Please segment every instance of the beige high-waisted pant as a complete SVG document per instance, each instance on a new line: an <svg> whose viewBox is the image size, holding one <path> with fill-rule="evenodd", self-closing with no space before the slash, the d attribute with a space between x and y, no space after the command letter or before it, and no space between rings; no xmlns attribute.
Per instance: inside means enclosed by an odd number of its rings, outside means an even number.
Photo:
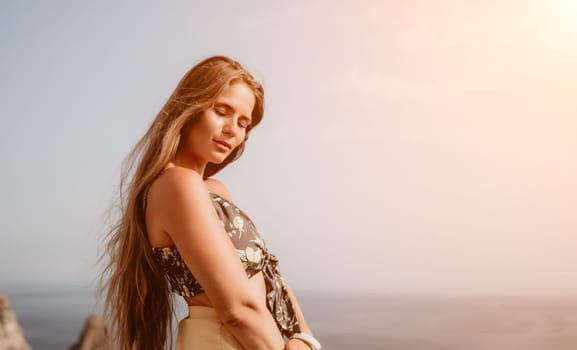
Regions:
<svg viewBox="0 0 577 350"><path fill-rule="evenodd" d="M223 323L220 321L214 308L202 306L189 306L189 316L181 320L178 325L178 330L176 342L176 350L244 350L241 346L225 327Z"/></svg>

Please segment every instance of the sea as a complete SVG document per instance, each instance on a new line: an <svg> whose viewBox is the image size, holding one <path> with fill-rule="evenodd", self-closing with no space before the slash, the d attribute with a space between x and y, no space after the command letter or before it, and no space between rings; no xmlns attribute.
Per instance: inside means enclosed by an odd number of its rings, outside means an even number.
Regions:
<svg viewBox="0 0 577 350"><path fill-rule="evenodd" d="M309 325L326 350L522 350L577 350L577 297L463 296L432 296L384 295L301 293L295 291ZM77 342L88 315L101 313L102 307L91 290L69 288L65 290L30 290L22 291L3 289L18 317L26 338L33 349L46 350L57 350L68 349ZM184 304L177 304L177 318L185 317L186 308Z"/></svg>

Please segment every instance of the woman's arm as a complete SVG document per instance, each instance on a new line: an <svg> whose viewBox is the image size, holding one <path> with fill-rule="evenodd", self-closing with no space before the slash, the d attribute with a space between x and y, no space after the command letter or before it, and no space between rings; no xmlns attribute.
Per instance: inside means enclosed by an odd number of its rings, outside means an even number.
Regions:
<svg viewBox="0 0 577 350"><path fill-rule="evenodd" d="M307 333L312 335L312 332L305 320L301 309L296 298L296 297L288 285L286 285L287 291L290 299L292 303L293 307L294 310L301 329L301 332Z"/></svg>
<svg viewBox="0 0 577 350"><path fill-rule="evenodd" d="M287 289L288 294L294 309L296 317L299 323L300 327L302 333L307 333L312 335L312 332L305 320L302 311L294 294L288 285L285 284ZM310 350L311 348L307 343L302 340L298 339L290 339L286 346L285 350Z"/></svg>
<svg viewBox="0 0 577 350"><path fill-rule="evenodd" d="M282 350L285 344L273 318L266 306L266 300L261 300L251 291L248 278L235 249L220 221L200 175L192 170L177 168L165 174L164 178L166 182L159 201L164 204L160 210L160 218L166 231L173 241L187 266L202 286L220 318L230 332L245 349L258 350Z"/></svg>

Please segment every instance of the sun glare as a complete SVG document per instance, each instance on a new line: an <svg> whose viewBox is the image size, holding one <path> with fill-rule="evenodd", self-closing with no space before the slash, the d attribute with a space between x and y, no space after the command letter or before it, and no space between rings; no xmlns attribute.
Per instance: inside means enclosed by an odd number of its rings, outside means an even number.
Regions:
<svg viewBox="0 0 577 350"><path fill-rule="evenodd" d="M573 0L557 0L557 1L550 2L551 6L555 6L554 12L559 28L564 29L568 32L577 33L577 1Z"/></svg>
<svg viewBox="0 0 577 350"><path fill-rule="evenodd" d="M548 41L560 48L569 49L572 51L577 51L577 0L554 0L552 1L541 1L540 3L543 8L542 9L546 26L546 33Z"/></svg>

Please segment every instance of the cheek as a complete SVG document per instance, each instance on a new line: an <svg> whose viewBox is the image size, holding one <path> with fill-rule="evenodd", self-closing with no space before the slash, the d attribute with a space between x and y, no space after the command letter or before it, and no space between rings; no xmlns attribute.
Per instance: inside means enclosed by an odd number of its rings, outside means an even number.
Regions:
<svg viewBox="0 0 577 350"><path fill-rule="evenodd" d="M202 142L202 137L207 134L201 129L203 128L199 125L197 125L186 133L184 141L185 144L187 149L193 151L197 149L201 146Z"/></svg>
<svg viewBox="0 0 577 350"><path fill-rule="evenodd" d="M214 123L210 120L205 119L202 120L192 128L188 134L190 141L193 142L210 137L214 129Z"/></svg>
<svg viewBox="0 0 577 350"><path fill-rule="evenodd" d="M246 131L243 131L239 133L237 143L237 147L241 145L242 143L246 141L246 135L247 135Z"/></svg>

